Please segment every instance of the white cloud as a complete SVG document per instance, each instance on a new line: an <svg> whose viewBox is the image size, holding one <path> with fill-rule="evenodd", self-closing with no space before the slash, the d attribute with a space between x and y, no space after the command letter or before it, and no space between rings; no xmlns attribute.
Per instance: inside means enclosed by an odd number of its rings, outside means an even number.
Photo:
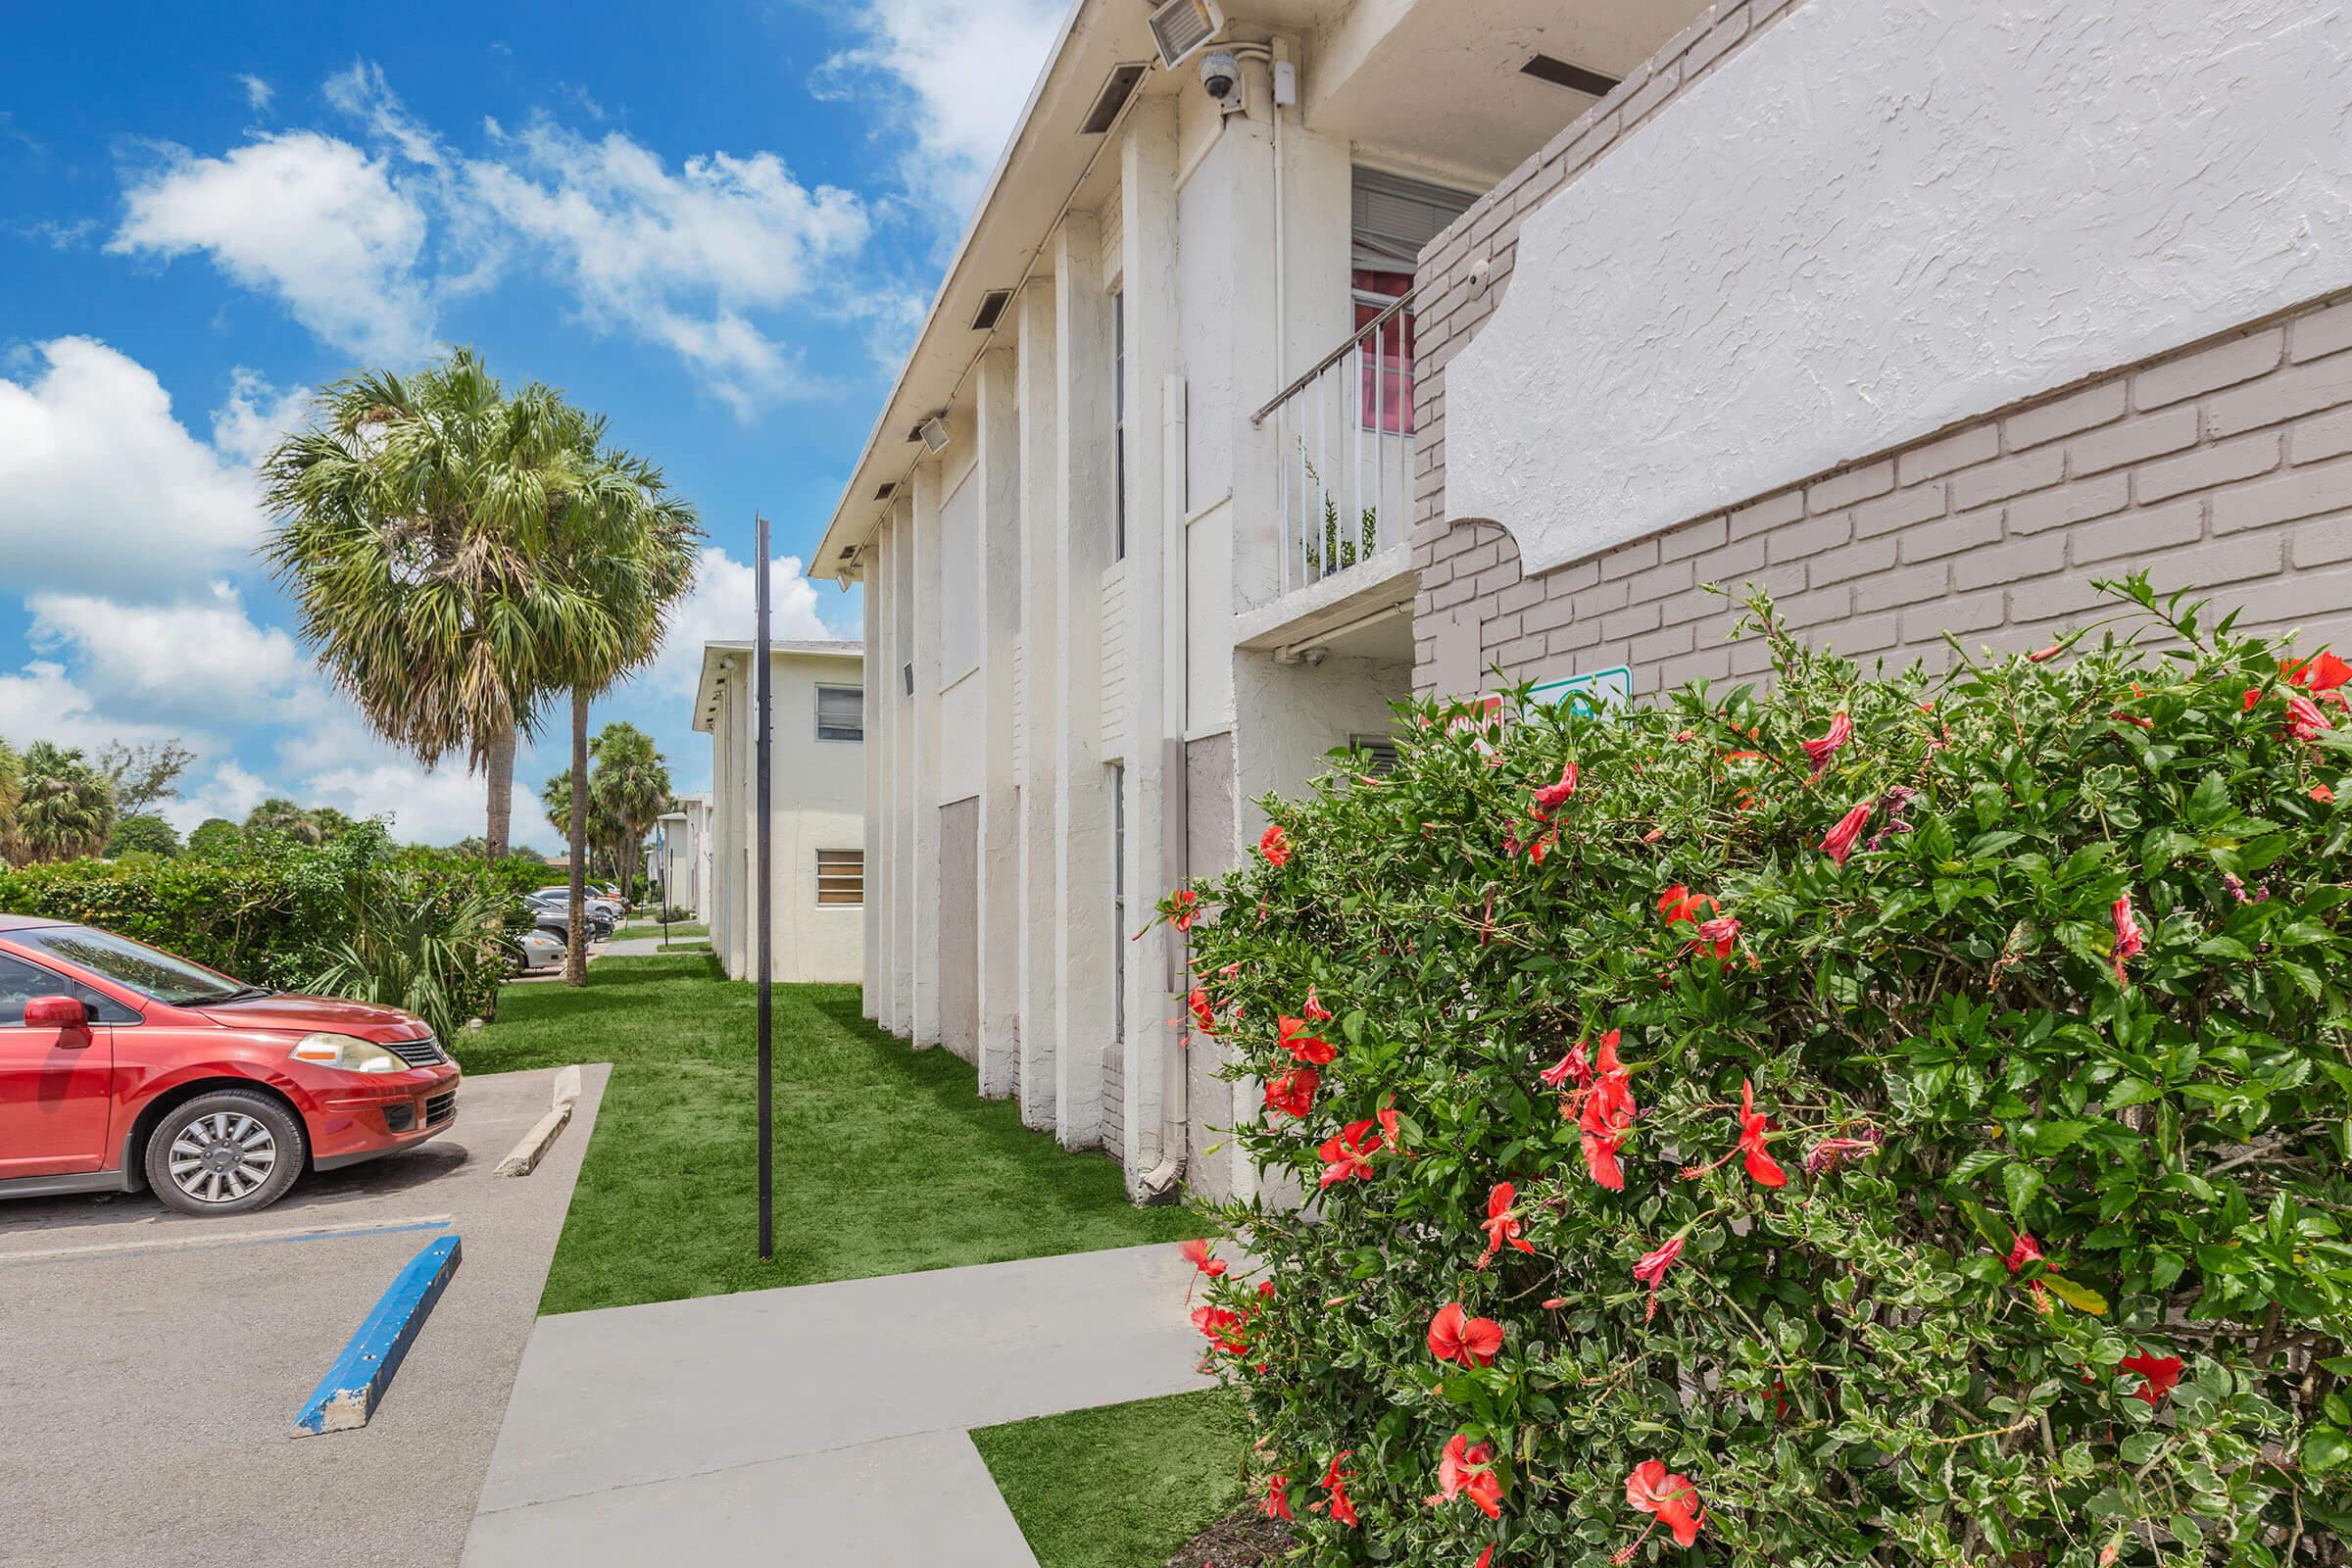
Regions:
<svg viewBox="0 0 2352 1568"><path fill-rule="evenodd" d="M230 396L212 419L214 448L251 468L283 437L303 424L314 393L307 386L281 391L258 372L239 366L232 371Z"/></svg>
<svg viewBox="0 0 2352 1568"><path fill-rule="evenodd" d="M238 74L234 78L244 92L250 109L257 113L264 113L269 110L274 96L274 88L265 79L253 74Z"/></svg>
<svg viewBox="0 0 2352 1568"><path fill-rule="evenodd" d="M793 355L751 322L750 312L774 310L815 293L830 280L832 265L859 251L871 228L860 199L837 187L805 187L773 153L738 157L724 152L687 159L674 172L656 154L617 131L591 140L542 118L516 133L498 132L493 139L506 158L470 162L466 172L470 191L509 230L539 252L571 287L587 320L601 329L626 328L664 344L698 368L713 391L745 413L756 399L792 391Z"/></svg>
<svg viewBox="0 0 2352 1568"><path fill-rule="evenodd" d="M184 834L212 816L238 822L272 792L267 782L230 758L213 766L198 782L184 785L179 796L157 807L159 813Z"/></svg>
<svg viewBox="0 0 2352 1568"><path fill-rule="evenodd" d="M0 379L0 553L9 582L64 588L101 587L111 592L202 581L231 563L242 564L265 526L243 447L244 416L230 418L231 442L215 447L196 440L172 415L170 397L152 371L112 348L87 338L61 338L38 345L42 368L28 381Z"/></svg>
<svg viewBox="0 0 2352 1568"><path fill-rule="evenodd" d="M19 749L38 740L82 749L92 755L112 740L133 746L176 738L194 741L210 737L192 736L188 726L120 720L102 711L101 698L71 677L63 663L37 659L14 673L0 673L0 736Z"/></svg>
<svg viewBox="0 0 2352 1568"><path fill-rule="evenodd" d="M171 147L161 165L135 177L126 192L127 216L108 247L112 252L172 258L201 251L241 286L279 295L298 321L328 344L368 357L404 359L424 353L433 342L433 309L427 288L416 273L427 233L426 214L417 199L396 182L392 167L350 144L308 130L267 135L215 159Z"/></svg>
<svg viewBox="0 0 2352 1568"><path fill-rule="evenodd" d="M307 806L327 806L354 817L388 816L394 838L407 842L444 844L485 832L487 791L484 781L453 763L429 770L405 758L355 761L306 776L290 794ZM546 841L549 833L531 831L540 814L531 794L518 780L512 837L517 842Z"/></svg>
<svg viewBox="0 0 2352 1568"><path fill-rule="evenodd" d="M255 624L248 616L237 591L227 583L214 583L207 598L152 607L128 605L98 595L41 592L25 601L33 616L26 638L37 653L73 655L80 680L135 710L177 722L183 715L263 718L298 695L311 677L311 666L287 632Z"/></svg>
<svg viewBox="0 0 2352 1568"><path fill-rule="evenodd" d="M852 83L876 79L910 112L915 146L901 162L902 178L912 193L956 222L969 213L1018 119L1067 10L1064 0L875 0L864 8L865 44L831 58L817 75L818 91L847 97Z"/></svg>
<svg viewBox="0 0 2352 1568"><path fill-rule="evenodd" d="M756 573L750 562L733 559L719 546L706 546L702 551L694 588L673 616L658 658L638 679L658 692L691 695L699 680L705 643L716 640L749 640L756 635ZM777 639L826 640L839 635L826 626L820 614L818 593L797 557L781 557L770 563L771 635Z"/></svg>

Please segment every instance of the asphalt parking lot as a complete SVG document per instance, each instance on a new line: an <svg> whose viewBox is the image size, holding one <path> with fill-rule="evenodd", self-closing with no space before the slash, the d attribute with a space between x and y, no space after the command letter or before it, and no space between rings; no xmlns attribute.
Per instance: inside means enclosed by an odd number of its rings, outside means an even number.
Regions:
<svg viewBox="0 0 2352 1568"><path fill-rule="evenodd" d="M491 1170L549 1105L552 1070L466 1078L456 1128L404 1155L307 1178L280 1203L255 1214L213 1221L178 1215L145 1194L0 1202L0 1562L83 1567L147 1561L266 1568L338 1560L394 1566L458 1563L610 1070L589 1064L570 1124L531 1176L498 1179ZM292 1417L402 1266L435 1238L461 1235L464 1260L366 1429L293 1439Z"/></svg>

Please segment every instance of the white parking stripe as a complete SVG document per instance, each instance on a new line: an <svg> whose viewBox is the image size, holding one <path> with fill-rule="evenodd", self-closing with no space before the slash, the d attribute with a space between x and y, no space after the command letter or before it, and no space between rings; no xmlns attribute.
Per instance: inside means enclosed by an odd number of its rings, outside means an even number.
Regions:
<svg viewBox="0 0 2352 1568"><path fill-rule="evenodd" d="M276 1243L344 1238L441 1227L453 1223L454 1215L437 1215L351 1222L336 1225L288 1227L279 1230L151 1238L120 1242L18 1251L0 1251L0 1266L17 1263L159 1250L183 1250L263 1243Z"/></svg>

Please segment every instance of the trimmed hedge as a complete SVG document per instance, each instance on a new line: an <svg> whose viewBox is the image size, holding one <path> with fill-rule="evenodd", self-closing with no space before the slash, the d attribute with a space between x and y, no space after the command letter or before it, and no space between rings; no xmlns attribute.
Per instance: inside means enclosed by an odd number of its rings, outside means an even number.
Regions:
<svg viewBox="0 0 2352 1568"><path fill-rule="evenodd" d="M0 868L0 911L75 921L117 932L247 981L287 990L310 990L353 937L366 911L397 897L458 911L485 879L482 863L433 851L394 851L379 824L370 821L315 848L268 837L225 860L187 857L113 861L90 859ZM448 1016L433 1020L445 1039L492 1004L503 968L490 932L453 988ZM489 886L503 894L525 867L495 869Z"/></svg>
<svg viewBox="0 0 2352 1568"><path fill-rule="evenodd" d="M1675 1559L1784 1565L2345 1562L2352 1320L2352 825L2343 663L2300 663L2137 580L2119 587L2132 635L1886 678L1792 644L1757 605L1779 670L1771 690L1693 688L1601 718L1532 704L1415 710L1387 776L1330 775L1302 801L1265 803L1276 825L1243 869L1170 896L1162 915L1190 923L1198 984L1190 1008L1229 1045L1255 1115L1236 1130L1270 1195L1213 1210L1262 1271L1216 1273L1196 1315L1213 1362L1250 1396L1267 1507L1297 1518L1308 1562L1558 1565Z"/></svg>

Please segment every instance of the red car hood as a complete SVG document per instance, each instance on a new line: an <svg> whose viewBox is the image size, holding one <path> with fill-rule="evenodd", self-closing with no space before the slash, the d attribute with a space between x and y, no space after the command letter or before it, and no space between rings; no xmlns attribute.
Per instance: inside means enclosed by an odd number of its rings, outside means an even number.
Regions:
<svg viewBox="0 0 2352 1568"><path fill-rule="evenodd" d="M286 994L281 994L198 1008L205 1016L226 1027L254 1028L294 1033L333 1031L375 1043L416 1040L429 1037L429 1027L416 1017L395 1008L351 1001Z"/></svg>

